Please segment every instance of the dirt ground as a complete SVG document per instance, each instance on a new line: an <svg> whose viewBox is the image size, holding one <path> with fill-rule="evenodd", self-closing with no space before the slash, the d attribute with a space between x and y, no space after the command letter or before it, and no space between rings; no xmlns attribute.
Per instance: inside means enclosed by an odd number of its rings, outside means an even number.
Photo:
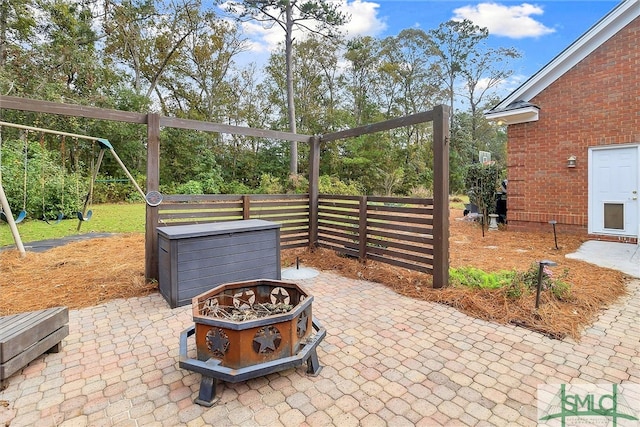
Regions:
<svg viewBox="0 0 640 427"><path fill-rule="evenodd" d="M512 323L539 331L555 338L570 336L577 339L584 328L593 322L598 313L626 292L625 279L622 273L563 257L579 248L584 239L576 236L566 235L558 228L558 249L556 249L551 229L546 233L518 233L504 230L482 233L479 224L463 220L462 211L451 209L450 261L452 267L473 266L487 271L510 270L526 271L536 260L549 259L558 263L554 270L559 274L566 274L565 281L571 283L571 298L561 302L543 292L540 310L534 310L535 295L529 294L517 299L509 298L503 290L476 290L452 287L440 290L432 289L429 275L375 262L360 263L351 259L339 256L331 251L319 249L311 253L305 250L290 250L282 252L283 266L294 265L297 256L302 265L336 272L344 276L380 282L406 296L447 304L473 316L501 323ZM139 233L72 243L41 253L28 252L26 258L20 258L16 250L0 251L0 316L62 305L73 309L95 305L116 298L125 298L157 292L157 284L144 282L144 236Z"/></svg>

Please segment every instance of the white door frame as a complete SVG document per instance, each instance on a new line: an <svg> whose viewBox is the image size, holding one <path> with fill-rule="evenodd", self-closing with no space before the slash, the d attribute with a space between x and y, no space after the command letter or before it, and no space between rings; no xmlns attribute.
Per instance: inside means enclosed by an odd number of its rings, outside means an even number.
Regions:
<svg viewBox="0 0 640 427"><path fill-rule="evenodd" d="M618 145L612 145L592 147L588 147L588 233L614 236L635 237L638 239L638 243L640 246L640 224L637 225L637 229L636 236L629 236L628 234L612 232L608 232L604 233L600 230L596 231L593 223L595 204L593 194L594 188L593 176L594 172L593 165L593 152L596 151L621 149L636 148L636 167L637 174L636 191L640 193L640 144L620 144ZM640 199L636 204L636 218L640 223ZM635 197L640 197L640 194L636 194Z"/></svg>

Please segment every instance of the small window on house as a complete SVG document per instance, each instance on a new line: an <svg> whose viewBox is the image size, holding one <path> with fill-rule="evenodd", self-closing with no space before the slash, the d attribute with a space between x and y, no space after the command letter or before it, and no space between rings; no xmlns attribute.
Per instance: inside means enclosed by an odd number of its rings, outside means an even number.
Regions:
<svg viewBox="0 0 640 427"><path fill-rule="evenodd" d="M624 230L624 205L621 203L604 203L604 228L607 229Z"/></svg>

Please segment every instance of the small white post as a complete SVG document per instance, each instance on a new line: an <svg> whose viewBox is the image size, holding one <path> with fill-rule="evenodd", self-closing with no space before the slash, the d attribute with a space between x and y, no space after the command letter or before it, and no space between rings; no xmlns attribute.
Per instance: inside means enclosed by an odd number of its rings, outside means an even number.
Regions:
<svg viewBox="0 0 640 427"><path fill-rule="evenodd" d="M496 231L499 229L498 226L497 221L498 215L496 214L489 214L490 219L490 223L488 229L490 231Z"/></svg>

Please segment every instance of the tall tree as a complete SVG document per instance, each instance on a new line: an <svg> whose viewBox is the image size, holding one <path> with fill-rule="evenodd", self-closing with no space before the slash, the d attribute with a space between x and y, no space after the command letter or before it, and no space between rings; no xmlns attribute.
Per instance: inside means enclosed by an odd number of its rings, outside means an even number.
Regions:
<svg viewBox="0 0 640 427"><path fill-rule="evenodd" d="M188 37L194 34L200 21L198 17L201 12L201 2L197 0L168 0L166 4L158 3L152 0L107 0L105 4L105 18L103 24L106 36L105 51L113 60L126 66L133 74L133 84L135 92L149 97L154 93L160 80L170 63L178 61L181 50Z"/></svg>
<svg viewBox="0 0 640 427"><path fill-rule="evenodd" d="M238 15L241 20L252 19L271 27L277 24L285 33L285 57L288 117L290 132L296 133L295 104L294 99L293 56L294 29L300 29L312 34L327 37L333 37L337 32L337 27L347 22L348 17L338 10L337 5L325 0L246 0L239 2L230 2L227 6L228 11ZM290 174L296 175L298 170L297 153L297 142L291 142Z"/></svg>
<svg viewBox="0 0 640 427"><path fill-rule="evenodd" d="M4 68L7 58L7 51L9 44L18 44L21 42L27 41L32 34L36 23L33 12L34 10L34 0L0 0L0 69Z"/></svg>
<svg viewBox="0 0 640 427"><path fill-rule="evenodd" d="M381 73L385 81L389 82L386 87L395 89L387 103L390 107L387 113L391 116L403 116L429 110L442 98L443 94L437 74L433 72L436 62L431 37L421 29L405 29L396 36L388 37L382 41L381 56L382 60ZM419 124L400 128L391 131L395 163L388 165L391 169L380 168L380 182L384 183L383 191L386 193L401 186L405 192L415 187L430 187L432 148L432 130L430 124Z"/></svg>
<svg viewBox="0 0 640 427"><path fill-rule="evenodd" d="M456 85L461 75L469 56L472 54L482 40L488 37L488 30L475 25L472 21L466 19L462 21L449 20L441 25L436 29L429 32L435 44L434 47L435 54L440 58L439 65L436 69L447 90L449 97L449 105L451 109L451 125L453 125Z"/></svg>
<svg viewBox="0 0 640 427"><path fill-rule="evenodd" d="M465 84L465 91L463 95L469 102L471 118L471 135L474 142L478 142L481 138L479 132L480 122L485 121L480 107L486 100L487 95L491 95L493 89L507 79L513 74L513 70L509 66L509 60L520 58L520 54L515 48L487 48L484 43L479 43L477 47L470 54L462 69L462 74Z"/></svg>
<svg viewBox="0 0 640 427"><path fill-rule="evenodd" d="M347 44L347 50L344 56L348 63L347 70L345 74L346 86L351 99L351 108L353 117L353 121L352 125L357 126L376 121L379 113L375 97L376 87L379 83L378 71L380 63L380 44L379 40L369 36L352 39Z"/></svg>
<svg viewBox="0 0 640 427"><path fill-rule="evenodd" d="M180 61L172 61L167 67L167 71L159 81L163 91L168 92L164 97L163 111L194 119L220 122L225 121L233 104L230 82L233 76L234 59L238 54L246 49L246 42L241 36L236 25L229 21L220 19L208 12L197 18L201 21L196 26L194 33L187 38L181 50Z"/></svg>

